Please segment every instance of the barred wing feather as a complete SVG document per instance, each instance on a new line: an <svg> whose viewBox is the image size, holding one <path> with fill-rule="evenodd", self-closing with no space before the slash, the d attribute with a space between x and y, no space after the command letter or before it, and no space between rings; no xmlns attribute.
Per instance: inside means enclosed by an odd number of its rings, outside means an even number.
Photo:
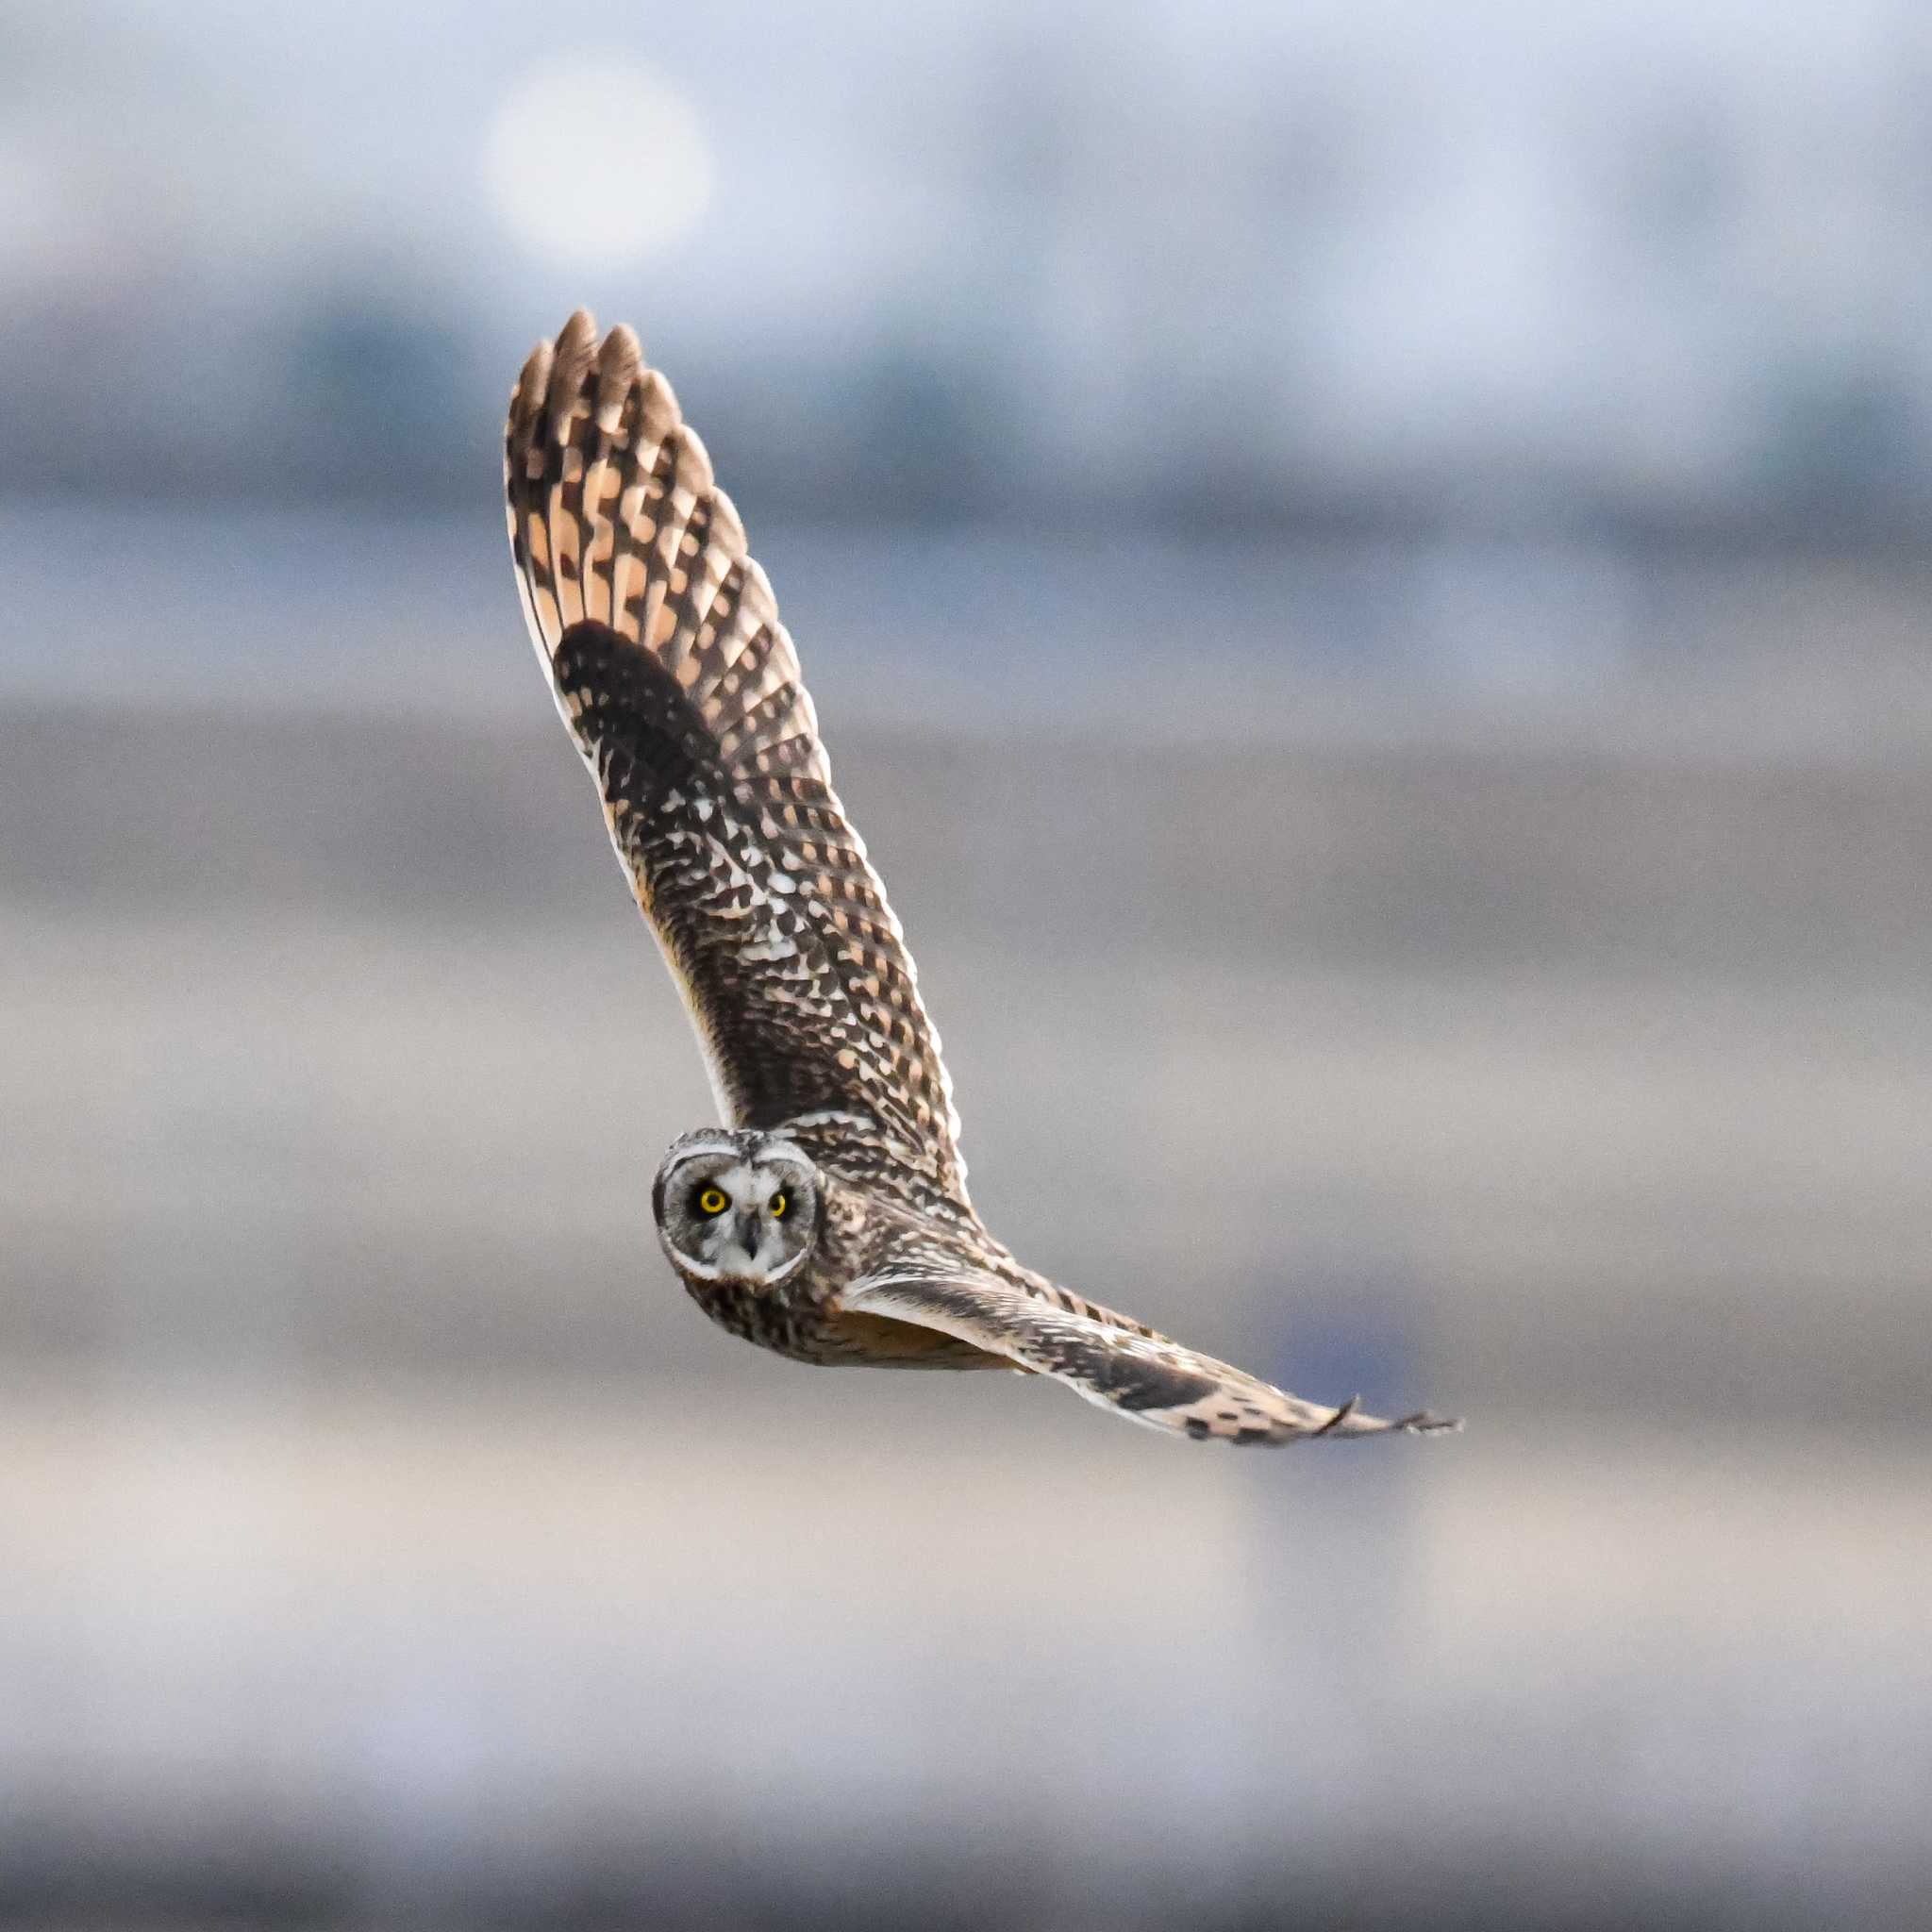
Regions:
<svg viewBox="0 0 1932 1932"><path fill-rule="evenodd" d="M818 1119L830 1141L880 1149L882 1177L902 1167L942 1199L970 1213L948 1078L897 920L834 791L810 697L764 572L748 555L742 525L662 375L645 365L635 335L620 326L597 344L593 322L582 310L528 359L510 401L505 467L509 535L525 616L564 719L597 784L613 843L690 1007L726 1120L757 1128Z"/></svg>

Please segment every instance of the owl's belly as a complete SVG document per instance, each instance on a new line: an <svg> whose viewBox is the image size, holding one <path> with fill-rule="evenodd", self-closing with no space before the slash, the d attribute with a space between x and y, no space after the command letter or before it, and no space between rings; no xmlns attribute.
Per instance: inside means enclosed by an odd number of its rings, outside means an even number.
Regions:
<svg viewBox="0 0 1932 1932"><path fill-rule="evenodd" d="M735 1284L686 1281L687 1291L712 1321L741 1339L798 1361L815 1365L945 1369L1014 1368L1011 1360L984 1352L938 1331L888 1318L841 1312L813 1300L788 1300L780 1292Z"/></svg>

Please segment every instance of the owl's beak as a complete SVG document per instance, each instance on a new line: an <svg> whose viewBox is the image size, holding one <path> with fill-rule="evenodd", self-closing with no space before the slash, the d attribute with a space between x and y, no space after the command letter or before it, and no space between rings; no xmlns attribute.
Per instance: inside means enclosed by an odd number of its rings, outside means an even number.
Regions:
<svg viewBox="0 0 1932 1932"><path fill-rule="evenodd" d="M761 1240L761 1232L757 1213L740 1212L737 1224L739 1239L748 1258L756 1262Z"/></svg>

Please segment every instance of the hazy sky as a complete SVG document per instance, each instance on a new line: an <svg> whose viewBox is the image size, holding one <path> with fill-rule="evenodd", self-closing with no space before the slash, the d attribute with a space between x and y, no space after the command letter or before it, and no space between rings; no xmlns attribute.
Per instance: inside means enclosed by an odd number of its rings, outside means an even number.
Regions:
<svg viewBox="0 0 1932 1932"><path fill-rule="evenodd" d="M508 3L263 8L238 0L156 0L0 13L0 266L16 311L220 334L266 310L350 290L458 329L491 369L580 301L638 319L654 349L708 367L758 372L890 351L1026 388L1017 413L1059 465L1130 473L1175 427L1372 482L1484 466L1543 481L1586 473L1609 492L1724 488L1770 451L1845 443L1857 462L1923 467L1932 380L1932 14L1910 0L1761 5L1594 0L1557 9L1524 0L1313 0L1307 5L834 6L605 7L576 43Z"/></svg>

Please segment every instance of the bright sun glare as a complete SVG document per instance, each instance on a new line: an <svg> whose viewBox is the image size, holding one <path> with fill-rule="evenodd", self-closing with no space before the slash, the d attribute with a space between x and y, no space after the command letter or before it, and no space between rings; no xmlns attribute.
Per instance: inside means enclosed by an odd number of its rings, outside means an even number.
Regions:
<svg viewBox="0 0 1932 1932"><path fill-rule="evenodd" d="M542 64L508 94L492 122L484 156L485 186L496 212L525 248L562 267L632 266L681 241L700 224L711 198L713 175L709 146L692 106L659 75L636 61L570 59Z"/></svg>

